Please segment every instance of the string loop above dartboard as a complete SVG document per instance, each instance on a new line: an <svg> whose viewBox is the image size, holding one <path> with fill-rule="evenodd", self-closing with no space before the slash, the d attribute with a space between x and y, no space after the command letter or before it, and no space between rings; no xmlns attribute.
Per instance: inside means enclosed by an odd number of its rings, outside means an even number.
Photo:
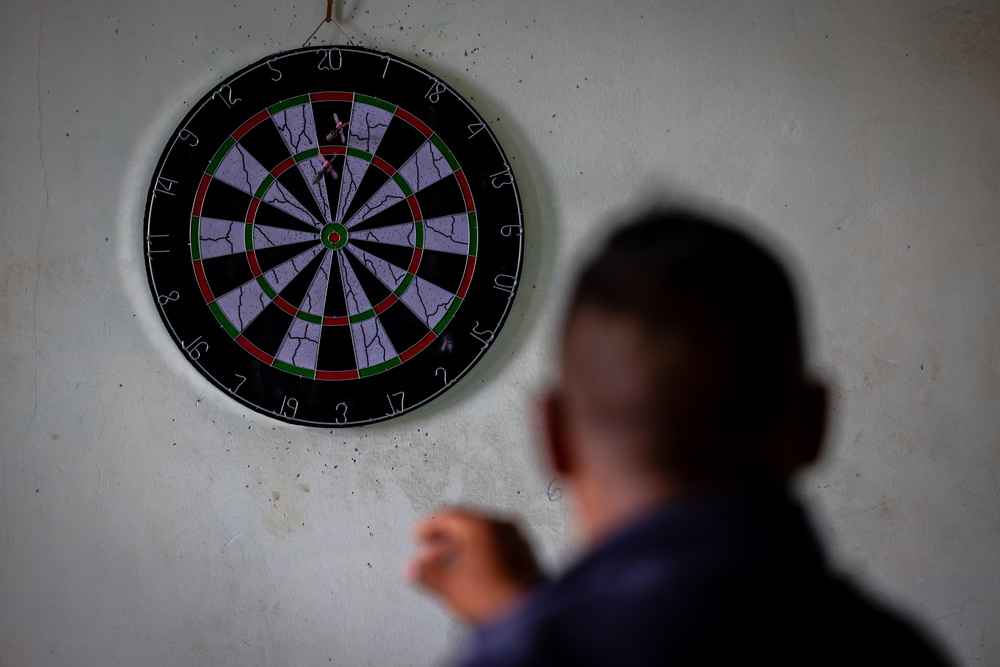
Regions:
<svg viewBox="0 0 1000 667"><path fill-rule="evenodd" d="M320 22L307 39L303 42L302 47L306 47L322 26L326 23L333 23L344 36L347 40L349 45L354 46L354 42L350 36L346 33L333 17L334 0L327 0L327 6L325 19Z"/></svg>

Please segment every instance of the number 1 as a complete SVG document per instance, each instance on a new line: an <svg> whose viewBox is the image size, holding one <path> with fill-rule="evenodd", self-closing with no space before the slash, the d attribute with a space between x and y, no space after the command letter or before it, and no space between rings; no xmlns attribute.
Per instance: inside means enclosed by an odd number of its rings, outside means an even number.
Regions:
<svg viewBox="0 0 1000 667"><path fill-rule="evenodd" d="M405 395L403 391L390 394L392 395L387 394L387 399L389 402L390 407L390 411L387 415L393 415L401 413L404 409L404 401ZM399 406L398 411L393 403L393 397L397 396L399 397Z"/></svg>

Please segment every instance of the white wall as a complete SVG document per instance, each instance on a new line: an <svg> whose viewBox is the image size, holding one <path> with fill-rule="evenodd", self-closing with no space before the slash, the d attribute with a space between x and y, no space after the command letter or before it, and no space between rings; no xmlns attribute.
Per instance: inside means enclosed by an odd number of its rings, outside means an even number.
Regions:
<svg viewBox="0 0 1000 667"><path fill-rule="evenodd" d="M663 189L748 213L793 255L813 306L814 366L837 386L828 456L800 485L840 566L866 585L896 600L967 664L1000 664L1000 289L1000 8L992 2L599 2L356 0L341 9L342 26L362 44L411 58L473 98L511 156L523 196L528 237L524 279L510 321L484 361L448 395L413 414L367 428L334 432L289 426L245 410L213 388L185 362L161 326L146 285L141 242L144 195L162 144L192 103L223 77L268 53L301 45L325 13L325 3L4 0L0 8L0 365L0 663L4 665L424 665L450 652L463 635L429 600L399 582L413 520L445 501L497 506L523 517L550 562L566 560L571 544L565 497L551 502L533 450L534 403L551 370L551 336L574 260L602 237L605 214ZM341 34L326 24L315 41L340 44Z"/></svg>

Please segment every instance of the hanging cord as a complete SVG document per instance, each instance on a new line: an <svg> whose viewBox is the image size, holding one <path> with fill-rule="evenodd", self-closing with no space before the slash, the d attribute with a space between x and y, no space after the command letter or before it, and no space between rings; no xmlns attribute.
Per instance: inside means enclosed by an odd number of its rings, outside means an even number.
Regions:
<svg viewBox="0 0 1000 667"><path fill-rule="evenodd" d="M333 8L334 0L327 0L327 10L325 19L321 21L316 28L305 41L302 46L305 47L309 42L317 33L320 28L326 23L333 23L341 33L347 40L349 45L354 46L353 40L333 18Z"/></svg>

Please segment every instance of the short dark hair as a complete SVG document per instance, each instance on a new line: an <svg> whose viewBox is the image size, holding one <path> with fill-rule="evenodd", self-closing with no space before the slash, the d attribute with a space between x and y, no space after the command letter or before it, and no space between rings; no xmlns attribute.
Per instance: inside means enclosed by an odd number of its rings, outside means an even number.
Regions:
<svg viewBox="0 0 1000 667"><path fill-rule="evenodd" d="M668 331L697 338L720 365L724 384L713 406L708 406L707 419L722 427L721 439L738 432L741 439L767 437L780 415L785 390L802 379L802 349L797 305L790 277L775 256L740 231L708 216L682 209L656 209L643 213L611 235L603 249L583 268L571 297L569 319L583 307L595 308L607 314L632 318L652 337ZM729 457L736 466L739 458L707 447L700 450L716 464Z"/></svg>

